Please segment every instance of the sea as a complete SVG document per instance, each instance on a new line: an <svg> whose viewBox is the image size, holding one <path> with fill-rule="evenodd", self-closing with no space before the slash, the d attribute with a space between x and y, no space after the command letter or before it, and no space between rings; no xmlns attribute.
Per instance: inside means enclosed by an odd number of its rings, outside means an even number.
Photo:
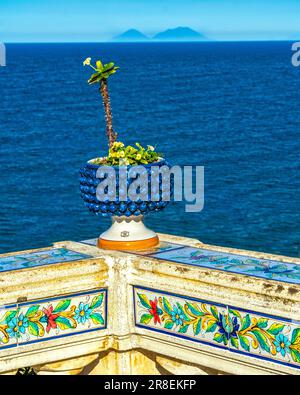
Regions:
<svg viewBox="0 0 300 395"><path fill-rule="evenodd" d="M108 80L115 127L121 141L128 144L154 145L173 165L204 166L205 182L203 211L196 213L185 212L185 202L175 202L161 212L149 215L145 223L155 231L200 239L203 243L281 254L296 257L300 255L300 188L299 165L300 139L300 69L291 65L292 42L196 42L190 43L119 43L7 44L7 67L0 67L0 253L49 246L52 242L66 240L79 241L96 237L109 226L110 219L93 216L84 206L79 189L79 169L89 159L107 154L103 108L97 87L87 85L90 70L81 64L86 57L107 62L113 61L121 68Z"/></svg>

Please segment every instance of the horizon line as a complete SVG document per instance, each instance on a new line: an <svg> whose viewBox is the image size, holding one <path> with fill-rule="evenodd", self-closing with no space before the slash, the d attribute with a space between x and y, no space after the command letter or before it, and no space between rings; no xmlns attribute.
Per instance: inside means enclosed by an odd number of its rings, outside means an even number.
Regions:
<svg viewBox="0 0 300 395"><path fill-rule="evenodd" d="M34 41L2 41L2 43L7 44L97 44L95 43L104 44L168 44L172 43L176 44L185 43L201 43L224 42L293 42L300 41L300 36L299 39L239 39L241 40L235 39L223 39L225 40L220 39L218 40L214 39L192 40L148 40L126 41L122 40L118 41L117 40L93 41Z"/></svg>

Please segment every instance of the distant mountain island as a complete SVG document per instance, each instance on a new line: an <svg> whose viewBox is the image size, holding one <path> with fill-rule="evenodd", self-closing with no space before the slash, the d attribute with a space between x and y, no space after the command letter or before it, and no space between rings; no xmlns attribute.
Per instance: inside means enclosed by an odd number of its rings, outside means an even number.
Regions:
<svg viewBox="0 0 300 395"><path fill-rule="evenodd" d="M124 33L117 36L112 40L117 41L124 41L129 42L134 41L132 42L139 41L148 41L149 39L149 37L148 37L139 31L135 29L131 29L124 32Z"/></svg>
<svg viewBox="0 0 300 395"><path fill-rule="evenodd" d="M206 38L204 35L190 28L186 27L178 27L176 28L167 30L157 34L153 37L154 40L165 41L192 41L205 40Z"/></svg>
<svg viewBox="0 0 300 395"><path fill-rule="evenodd" d="M157 34L152 38L147 36L141 32L135 29L131 29L113 38L114 41L129 42L153 41L202 41L208 39L204 35L188 27L178 27L173 29L168 29L164 31Z"/></svg>

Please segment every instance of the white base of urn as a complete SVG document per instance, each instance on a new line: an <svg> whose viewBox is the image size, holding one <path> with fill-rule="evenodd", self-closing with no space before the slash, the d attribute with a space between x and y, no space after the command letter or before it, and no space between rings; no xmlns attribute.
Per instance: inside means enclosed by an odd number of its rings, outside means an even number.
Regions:
<svg viewBox="0 0 300 395"><path fill-rule="evenodd" d="M98 247L105 249L122 250L142 250L156 246L159 242L157 234L145 226L143 222L143 216L120 217L114 216L112 219L112 226L108 230L101 234L98 240Z"/></svg>

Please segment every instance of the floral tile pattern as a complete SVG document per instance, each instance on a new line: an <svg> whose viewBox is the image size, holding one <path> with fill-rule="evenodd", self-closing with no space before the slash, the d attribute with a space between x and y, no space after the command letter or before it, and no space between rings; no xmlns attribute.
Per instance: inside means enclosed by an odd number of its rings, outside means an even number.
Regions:
<svg viewBox="0 0 300 395"><path fill-rule="evenodd" d="M63 248L53 248L48 250L42 251L35 251L30 253L24 254L18 254L0 258L0 272L24 269L40 266L73 261L90 258L90 256L76 252Z"/></svg>
<svg viewBox="0 0 300 395"><path fill-rule="evenodd" d="M227 307L223 305L199 301L199 305L192 300L184 299L175 295L148 289L136 287L134 290L135 324L150 329L160 332L165 332L186 338L217 346L224 348L228 348L227 324L225 321L227 314Z"/></svg>
<svg viewBox="0 0 300 395"><path fill-rule="evenodd" d="M79 333L88 332L105 329L107 322L107 290L103 289L96 291L73 295L63 298L51 299L19 304L0 310L0 349L6 346L19 345L46 340L64 336L74 335Z"/></svg>
<svg viewBox="0 0 300 395"><path fill-rule="evenodd" d="M295 264L287 262L283 262L274 260L254 258L246 255L240 255L186 246L174 243L166 242L161 242L158 246L148 250L140 251L130 251L130 253L137 255L142 255L151 257L162 260L219 270L240 274L278 281L296 284L300 284L300 264ZM81 242L83 243L96 246L98 239L91 239Z"/></svg>
<svg viewBox="0 0 300 395"><path fill-rule="evenodd" d="M240 274L285 282L289 283L300 284L300 265L291 263L264 259L258 259L251 257L197 248L189 247L184 247L184 248L153 254L150 256L162 260L173 261L179 263L219 270Z"/></svg>
<svg viewBox="0 0 300 395"><path fill-rule="evenodd" d="M154 331L188 339L216 347L226 348L230 351L291 366L295 368L300 368L300 322L290 321L283 318L271 316L206 301L139 287L134 287L135 325Z"/></svg>
<svg viewBox="0 0 300 395"><path fill-rule="evenodd" d="M300 369L300 322L293 322L277 317L268 316L231 307L228 307L228 314L229 320L236 323L236 338L230 338L232 348L254 356L262 357L280 362L285 362L296 365Z"/></svg>
<svg viewBox="0 0 300 395"><path fill-rule="evenodd" d="M15 304L13 305L1 306L0 309L0 349L3 348L16 347L17 345L17 339L13 331L12 325L9 326L8 323L16 316L17 312L17 305Z"/></svg>

